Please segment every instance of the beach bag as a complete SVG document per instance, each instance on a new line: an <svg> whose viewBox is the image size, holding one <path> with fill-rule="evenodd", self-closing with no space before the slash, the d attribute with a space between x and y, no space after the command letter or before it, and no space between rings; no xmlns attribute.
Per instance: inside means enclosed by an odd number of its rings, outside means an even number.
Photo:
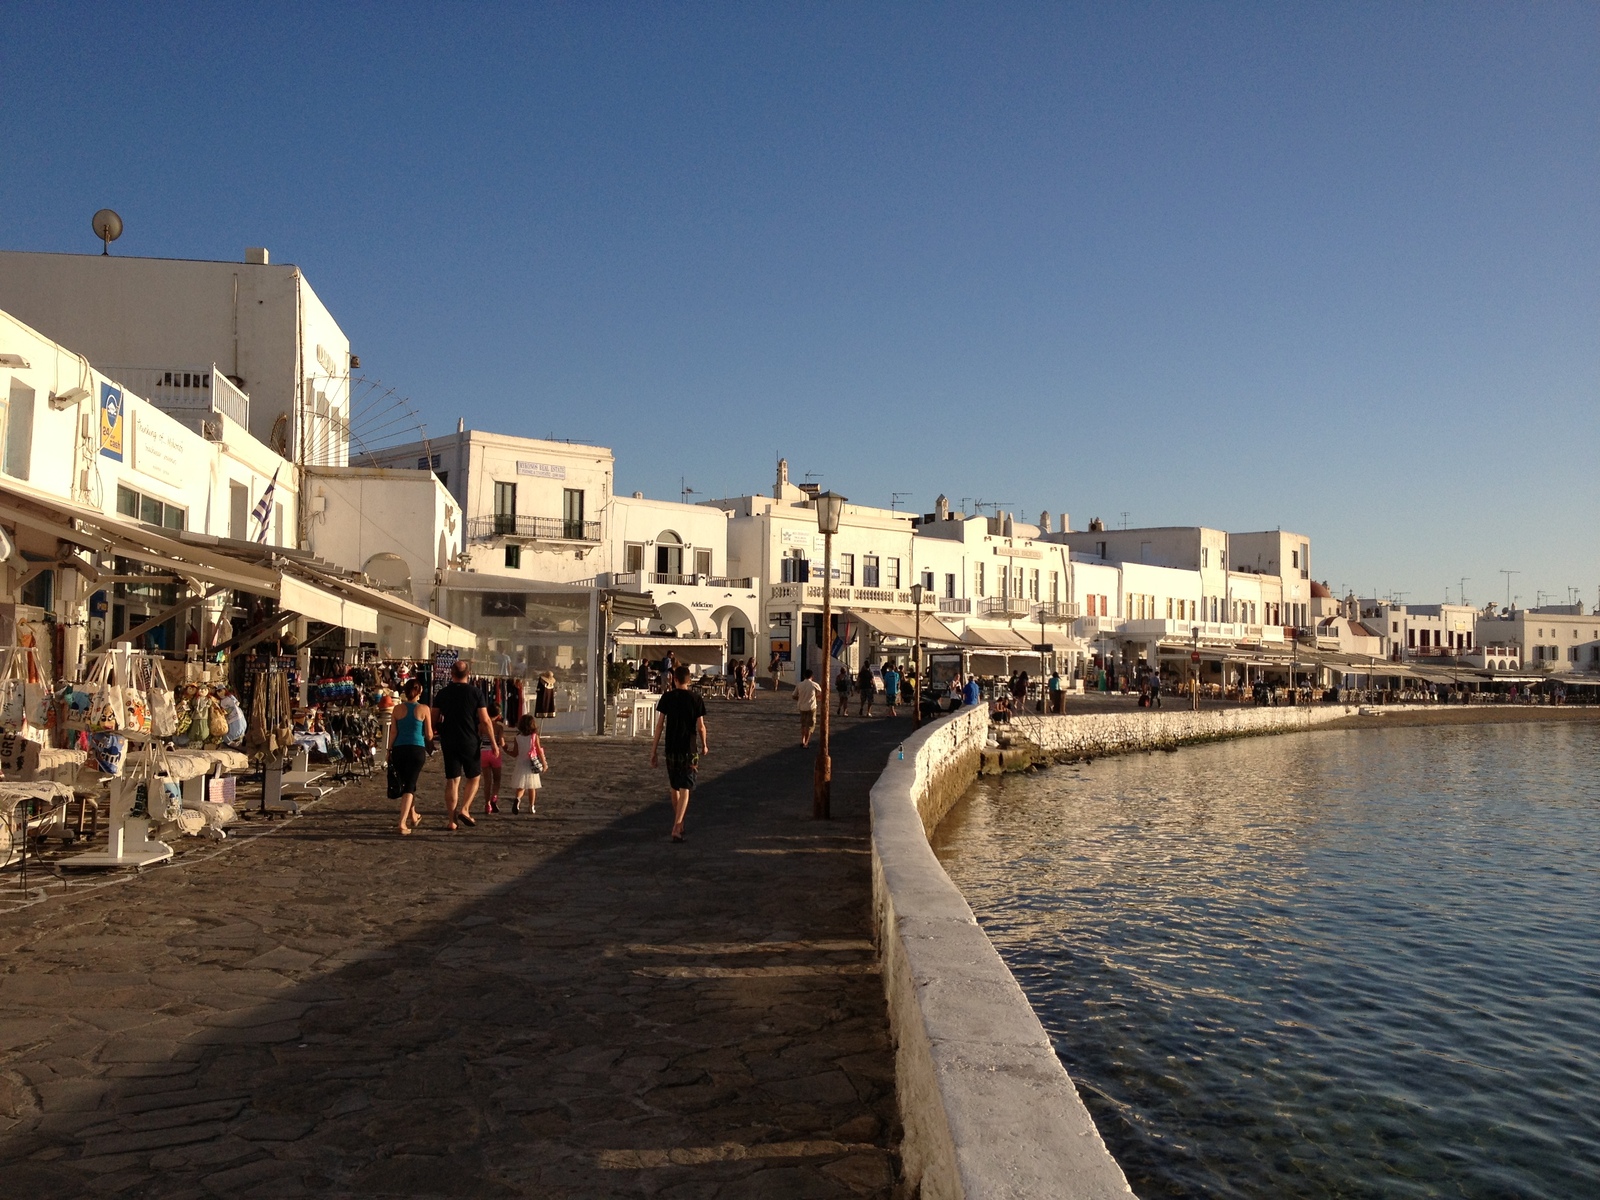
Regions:
<svg viewBox="0 0 1600 1200"><path fill-rule="evenodd" d="M24 678L24 700L26 724L42 730L52 724L53 693L50 685L44 678L39 662L37 650L31 646L25 649L26 662Z"/></svg>
<svg viewBox="0 0 1600 1200"><path fill-rule="evenodd" d="M124 718L123 695L121 686L113 681L110 652L101 655L86 682L85 690L91 697L86 716L86 723L91 730L108 731L124 728Z"/></svg>
<svg viewBox="0 0 1600 1200"><path fill-rule="evenodd" d="M25 672L18 648L7 649L4 667L0 671L0 726L7 730L18 730L26 723L27 713ZM22 650L20 654L26 654L30 651Z"/></svg>
<svg viewBox="0 0 1600 1200"><path fill-rule="evenodd" d="M116 733L102 731L89 734L88 741L89 760L102 775L119 776L122 772L125 756L126 743L124 739Z"/></svg>
<svg viewBox="0 0 1600 1200"><path fill-rule="evenodd" d="M208 734L207 741L220 743L228 736L230 724L228 718L215 698L207 697L209 708L207 717L208 725Z"/></svg>
<svg viewBox="0 0 1600 1200"><path fill-rule="evenodd" d="M239 743L244 737L247 726L246 718L237 698L231 694L225 694L221 697L220 704L226 720L225 743L231 745Z"/></svg>
<svg viewBox="0 0 1600 1200"><path fill-rule="evenodd" d="M161 668L151 659L148 663L148 676L146 693L149 709L149 731L159 738L170 738L176 734L178 725L177 708L173 693L166 685Z"/></svg>

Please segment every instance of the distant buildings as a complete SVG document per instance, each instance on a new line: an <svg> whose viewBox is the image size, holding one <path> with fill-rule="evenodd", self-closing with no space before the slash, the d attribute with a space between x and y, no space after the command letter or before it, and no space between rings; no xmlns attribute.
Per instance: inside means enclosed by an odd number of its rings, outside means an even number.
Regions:
<svg viewBox="0 0 1600 1200"><path fill-rule="evenodd" d="M172 653L212 646L218 630L261 619L295 631L304 675L463 650L485 676L527 680L546 671L557 679L557 729L598 729L604 720L607 674L666 654L713 671L735 658L777 662L781 678L908 658L920 635L933 678L1055 671L1088 686L1158 670L1169 683L1230 690L1249 683L1444 682L1600 678L1600 619L1576 606L1511 611L1335 598L1311 577L1311 539L1285 530L1236 533L1200 526L1072 530L1067 516L953 512L943 496L922 515L847 503L827 571L812 485L794 483L780 460L771 491L696 503L615 493L616 459L608 447L468 429L372 447L353 431L351 345L301 272L252 249L241 263L0 252L0 522L12 549L0 616L55 624L56 673L73 676L94 647L130 635ZM823 589L829 589L833 624L823 628Z"/></svg>

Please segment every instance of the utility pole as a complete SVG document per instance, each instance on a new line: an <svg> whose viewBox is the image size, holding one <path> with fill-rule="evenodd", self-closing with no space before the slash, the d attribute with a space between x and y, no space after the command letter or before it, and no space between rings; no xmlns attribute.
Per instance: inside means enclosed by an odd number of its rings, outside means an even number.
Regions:
<svg viewBox="0 0 1600 1200"><path fill-rule="evenodd" d="M1498 572L1506 576L1506 593L1507 597L1506 606L1509 611L1512 601L1511 590L1511 577L1516 574L1521 573L1520 570L1514 570L1500 569Z"/></svg>

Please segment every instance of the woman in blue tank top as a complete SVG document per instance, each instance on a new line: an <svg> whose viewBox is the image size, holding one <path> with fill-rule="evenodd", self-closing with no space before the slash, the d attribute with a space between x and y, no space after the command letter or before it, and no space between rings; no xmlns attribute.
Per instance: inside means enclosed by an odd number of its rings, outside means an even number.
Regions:
<svg viewBox="0 0 1600 1200"><path fill-rule="evenodd" d="M404 702L394 707L388 761L388 798L400 800L399 833L409 835L421 821L415 807L415 794L418 780L427 755L427 747L433 738L431 708L417 703L422 686L415 678L406 682L403 689Z"/></svg>

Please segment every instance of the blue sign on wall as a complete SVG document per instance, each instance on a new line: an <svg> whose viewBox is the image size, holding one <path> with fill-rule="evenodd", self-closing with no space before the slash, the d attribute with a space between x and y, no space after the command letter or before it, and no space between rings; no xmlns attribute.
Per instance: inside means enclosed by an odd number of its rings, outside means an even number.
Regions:
<svg viewBox="0 0 1600 1200"><path fill-rule="evenodd" d="M122 391L108 383L102 383L100 405L100 454L119 462L123 461L124 455L125 421L124 399Z"/></svg>

